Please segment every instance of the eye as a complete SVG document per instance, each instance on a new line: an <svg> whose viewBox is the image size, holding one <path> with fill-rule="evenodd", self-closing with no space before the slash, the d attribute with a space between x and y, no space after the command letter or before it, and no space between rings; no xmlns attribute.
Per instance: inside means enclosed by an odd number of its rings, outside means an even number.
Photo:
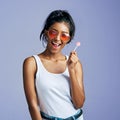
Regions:
<svg viewBox="0 0 120 120"><path fill-rule="evenodd" d="M49 35L49 36L51 39L56 37L58 33L56 33L58 32L54 30L50 30L48 31Z"/></svg>
<svg viewBox="0 0 120 120"><path fill-rule="evenodd" d="M64 41L66 41L70 39L70 38L69 34L65 33L64 32L61 36L61 39Z"/></svg>

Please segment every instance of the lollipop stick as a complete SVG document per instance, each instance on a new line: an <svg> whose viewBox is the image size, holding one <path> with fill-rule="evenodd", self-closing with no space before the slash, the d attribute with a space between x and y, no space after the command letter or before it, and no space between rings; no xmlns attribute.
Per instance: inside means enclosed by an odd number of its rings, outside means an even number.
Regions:
<svg viewBox="0 0 120 120"><path fill-rule="evenodd" d="M77 51L75 50L80 46L80 42L77 42L75 47L73 51Z"/></svg>
<svg viewBox="0 0 120 120"><path fill-rule="evenodd" d="M73 51L77 51L75 50L79 47L77 46L76 45Z"/></svg>

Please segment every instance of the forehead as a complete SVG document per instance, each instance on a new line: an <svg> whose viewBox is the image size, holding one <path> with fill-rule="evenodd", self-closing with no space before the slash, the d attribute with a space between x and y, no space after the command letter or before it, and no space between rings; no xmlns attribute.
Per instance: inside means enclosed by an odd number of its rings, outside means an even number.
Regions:
<svg viewBox="0 0 120 120"><path fill-rule="evenodd" d="M64 32L69 32L69 25L67 23L63 22L58 22L54 23L53 25L51 25L50 29L53 29Z"/></svg>

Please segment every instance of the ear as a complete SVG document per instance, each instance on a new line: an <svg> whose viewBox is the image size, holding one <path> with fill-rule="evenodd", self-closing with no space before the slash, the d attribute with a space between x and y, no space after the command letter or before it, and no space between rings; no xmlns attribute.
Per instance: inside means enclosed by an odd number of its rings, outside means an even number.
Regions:
<svg viewBox="0 0 120 120"><path fill-rule="evenodd" d="M48 31L46 30L45 29L44 34L47 38L48 34Z"/></svg>

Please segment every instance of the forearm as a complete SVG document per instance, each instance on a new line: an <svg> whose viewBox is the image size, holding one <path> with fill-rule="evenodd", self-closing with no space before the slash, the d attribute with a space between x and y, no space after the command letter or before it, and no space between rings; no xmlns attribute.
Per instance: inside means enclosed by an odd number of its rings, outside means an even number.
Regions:
<svg viewBox="0 0 120 120"><path fill-rule="evenodd" d="M85 98L83 84L82 75L81 78L78 78L76 74L74 69L70 69L69 72L70 76L70 80L71 92L72 101L73 101L75 107L77 108L81 108L83 106Z"/></svg>
<svg viewBox="0 0 120 120"><path fill-rule="evenodd" d="M42 120L42 118L40 114L40 112L38 108L39 107L29 107L29 110L32 120Z"/></svg>

